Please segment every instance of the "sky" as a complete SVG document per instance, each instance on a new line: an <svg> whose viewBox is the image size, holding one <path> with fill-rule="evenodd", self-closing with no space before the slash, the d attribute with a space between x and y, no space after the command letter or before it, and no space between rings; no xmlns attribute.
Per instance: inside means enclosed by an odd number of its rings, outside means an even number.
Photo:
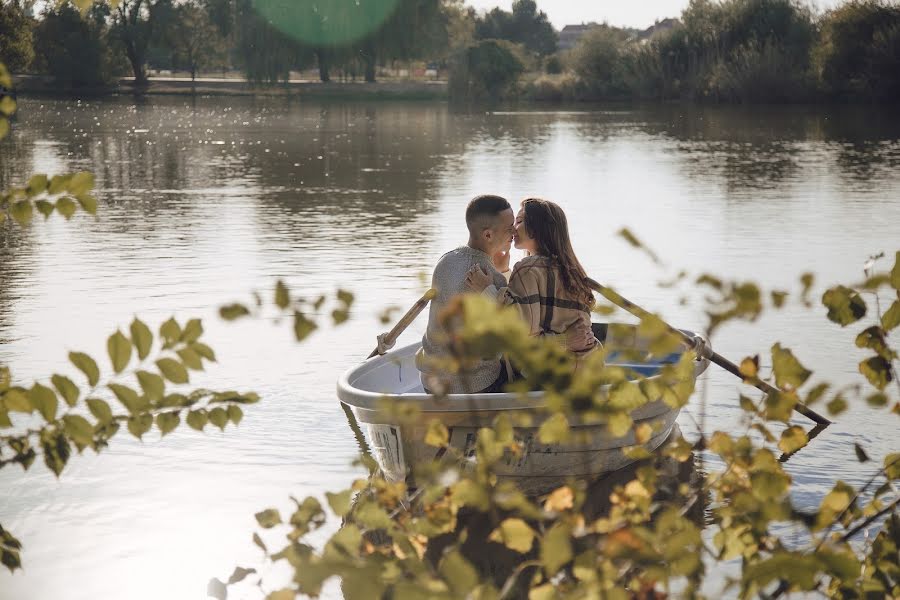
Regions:
<svg viewBox="0 0 900 600"><path fill-rule="evenodd" d="M606 22L614 26L644 28L665 17L678 17L690 0L537 0L538 8L546 13L551 22L557 30L568 24L579 24L583 22ZM485 11L497 6L505 10L511 10L512 0L466 0L466 3L474 7L479 11ZM817 0L809 3L820 12L841 3L842 0Z"/></svg>

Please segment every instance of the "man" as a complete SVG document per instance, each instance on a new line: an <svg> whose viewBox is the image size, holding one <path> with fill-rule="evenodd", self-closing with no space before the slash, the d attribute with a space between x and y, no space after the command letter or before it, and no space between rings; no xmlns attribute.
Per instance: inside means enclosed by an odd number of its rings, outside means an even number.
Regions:
<svg viewBox="0 0 900 600"><path fill-rule="evenodd" d="M478 265L491 276L498 288L505 286L509 271L509 252L514 230L514 214L507 200L496 195L480 195L468 203L465 216L469 237L468 243L443 255L435 267L431 286L438 292L431 302L428 324L417 363L426 392L463 393L499 393L506 382L506 370L501 368L500 360L495 358L478 361L473 368L454 374L443 372L439 365L440 359L448 357L447 336L439 321L439 316L453 297L466 291L466 274L472 266Z"/></svg>

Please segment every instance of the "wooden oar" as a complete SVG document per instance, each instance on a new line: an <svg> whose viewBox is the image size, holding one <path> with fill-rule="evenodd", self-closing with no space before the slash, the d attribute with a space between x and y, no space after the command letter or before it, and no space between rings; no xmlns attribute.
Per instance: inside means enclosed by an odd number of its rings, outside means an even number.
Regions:
<svg viewBox="0 0 900 600"><path fill-rule="evenodd" d="M719 366L759 389L767 394L777 394L781 391L757 377L748 378L741 373L737 365L715 352L709 346L701 345L698 351L704 357ZM588 278L587 282L590 287L614 304L622 308L637 317L642 319L650 315L647 311L631 302L614 291L600 284L592 279ZM794 410L819 424L828 425L831 421L799 402L794 406ZM698 349L695 339L665 323L670 333L678 335L689 348Z"/></svg>
<svg viewBox="0 0 900 600"><path fill-rule="evenodd" d="M388 333L384 337L382 341L385 346L391 346L396 340L436 295L436 290L431 288L417 301ZM379 354L377 346L367 358L371 358Z"/></svg>
<svg viewBox="0 0 900 600"><path fill-rule="evenodd" d="M389 346L393 344L399 336L420 313L436 294L435 289L429 289L407 312L393 328L387 333L383 339L383 344ZM347 418L350 427L353 433L362 454L368 458L372 458L371 450L368 444L356 418L349 406L341 402L341 406ZM368 356L368 359L378 355L378 347Z"/></svg>

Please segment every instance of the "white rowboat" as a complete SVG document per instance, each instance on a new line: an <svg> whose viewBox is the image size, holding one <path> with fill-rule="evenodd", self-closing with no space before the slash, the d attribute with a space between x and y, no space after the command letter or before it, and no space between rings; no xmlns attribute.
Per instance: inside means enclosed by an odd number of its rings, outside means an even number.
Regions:
<svg viewBox="0 0 900 600"><path fill-rule="evenodd" d="M565 444L544 444L539 442L537 432L541 422L540 409L545 405L543 392L478 394L455 394L439 397L424 392L415 363L415 355L421 344L415 343L369 359L346 372L338 381L337 390L338 396L365 432L371 452L386 478L392 481L408 480L412 465L433 460L443 455L442 450L426 444L424 440L429 421L436 418L449 428L450 445L462 451L465 456L473 456L477 429L490 425L500 412L514 413L525 412L535 417L531 427L515 427L514 434L524 444L521 456L509 456L498 468L498 475L515 480L524 491L548 490L569 477L592 478L619 469L633 462L623 451L636 445L633 428L626 436L614 437L604 424L572 424L573 439L579 441ZM631 413L636 426L646 422L653 427L653 434L642 446L652 452L668 438L680 410L658 400L639 407ZM654 357L644 351L643 360L617 359L617 353L611 353L605 364L625 367L651 380L664 364L677 362L681 355L680 351L663 357ZM399 424L377 409L383 398L416 405L422 417L414 424ZM642 349L634 326L617 325L614 349ZM594 333L601 342L606 342L608 326L604 323L594 323ZM696 360L693 377L699 376L710 363L706 358ZM620 331L630 331L631 335L620 336Z"/></svg>

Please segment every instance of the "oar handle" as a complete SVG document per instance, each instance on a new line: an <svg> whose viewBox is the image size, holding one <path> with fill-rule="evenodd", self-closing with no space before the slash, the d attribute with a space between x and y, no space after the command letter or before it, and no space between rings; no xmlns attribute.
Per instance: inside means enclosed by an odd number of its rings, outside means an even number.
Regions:
<svg viewBox="0 0 900 600"><path fill-rule="evenodd" d="M411 307L391 330L383 337L383 344L390 347L396 340L415 319L428 304L437 294L435 289L431 288ZM367 358L371 358L379 354L377 346Z"/></svg>
<svg viewBox="0 0 900 600"><path fill-rule="evenodd" d="M720 355L704 344L698 344L695 339L681 331L665 323L668 331L679 336L688 347L695 349L705 358L769 395L780 393L780 390L756 377L748 378L741 372L737 365ZM610 289L589 278L587 282L588 286L606 298L606 299L637 317L642 319L650 315L649 312ZM797 412L819 424L828 424L832 422L798 401L794 407Z"/></svg>

